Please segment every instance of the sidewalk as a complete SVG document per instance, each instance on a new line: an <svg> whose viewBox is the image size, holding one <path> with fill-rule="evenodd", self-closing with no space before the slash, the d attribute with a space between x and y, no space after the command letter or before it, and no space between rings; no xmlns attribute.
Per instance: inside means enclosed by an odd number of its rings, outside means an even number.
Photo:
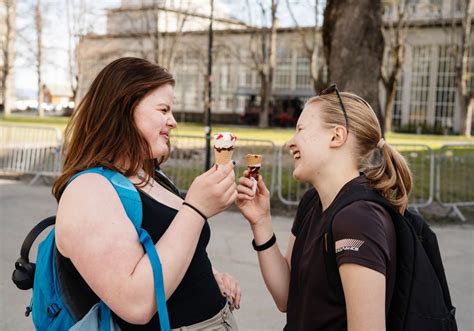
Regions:
<svg viewBox="0 0 474 331"><path fill-rule="evenodd" d="M11 281L14 262L19 256L20 246L29 230L41 219L55 213L56 203L51 194L51 189L46 186L30 186L21 182L0 179L0 331L33 330L31 318L24 318L25 307L29 303L31 292L18 290ZM240 282L242 289L241 309L235 313L241 331L261 331L282 330L285 323L285 315L278 311L266 289L259 271L257 257L251 246L252 237L249 227L240 214L232 212L226 212L209 220L212 230L211 241L207 251L215 268L235 276ZM459 330L470 330L474 324L472 309L474 305L474 267L472 254L474 250L474 227L470 225L457 225L446 227L433 227L439 239L453 301L456 307ZM285 250L292 219L285 217L275 217L273 221L276 235L281 248ZM30 259L35 260L36 252L34 249L30 255Z"/></svg>

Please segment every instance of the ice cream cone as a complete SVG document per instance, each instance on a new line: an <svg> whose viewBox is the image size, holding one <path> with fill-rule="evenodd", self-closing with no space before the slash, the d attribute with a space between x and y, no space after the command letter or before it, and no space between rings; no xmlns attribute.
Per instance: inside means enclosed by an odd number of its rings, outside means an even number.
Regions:
<svg viewBox="0 0 474 331"><path fill-rule="evenodd" d="M229 132L224 132L214 135L214 143L215 163L218 165L222 165L228 163L232 158L236 137Z"/></svg>
<svg viewBox="0 0 474 331"><path fill-rule="evenodd" d="M258 154L247 154L245 157L246 162L248 167L260 167L262 162L263 156Z"/></svg>
<svg viewBox="0 0 474 331"><path fill-rule="evenodd" d="M259 175L259 171L261 167L263 156L258 154L246 154L245 158L247 165L248 173L247 177L251 179L252 179L253 183L252 188L252 190L255 194L257 188L257 184Z"/></svg>
<svg viewBox="0 0 474 331"><path fill-rule="evenodd" d="M215 149L214 148L215 158L215 163L218 165L222 165L228 163L232 158L233 153L233 149L229 150L223 150L219 151Z"/></svg>

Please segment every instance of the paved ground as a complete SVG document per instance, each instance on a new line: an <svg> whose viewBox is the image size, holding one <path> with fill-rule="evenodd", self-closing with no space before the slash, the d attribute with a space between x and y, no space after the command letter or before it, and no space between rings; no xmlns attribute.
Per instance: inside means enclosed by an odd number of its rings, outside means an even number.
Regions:
<svg viewBox="0 0 474 331"><path fill-rule="evenodd" d="M10 280L14 262L18 257L21 244L28 231L41 219L54 213L56 206L49 187L38 185L30 186L20 181L0 180L0 330L5 331L33 330L31 319L24 317L24 308L29 302L31 291L18 291ZM209 254L215 267L222 271L226 271L238 278L241 284L243 293L241 308L236 314L241 331L259 331L282 330L286 317L278 312L270 296L266 290L259 271L256 255L251 246L251 235L248 225L238 213L226 212L210 220L212 232ZM472 256L474 249L474 227L470 225L452 225L443 227L433 227L439 239L453 301L456 306L459 330L473 330L474 318L472 311L474 304L474 260ZM292 219L284 217L274 217L275 232L281 247L285 248Z"/></svg>

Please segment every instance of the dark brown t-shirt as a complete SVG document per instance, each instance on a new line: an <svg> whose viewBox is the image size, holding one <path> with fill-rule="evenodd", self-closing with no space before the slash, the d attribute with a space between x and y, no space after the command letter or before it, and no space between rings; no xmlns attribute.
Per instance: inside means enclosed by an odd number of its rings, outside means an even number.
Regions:
<svg viewBox="0 0 474 331"><path fill-rule="evenodd" d="M291 274L289 295L287 309L287 324L284 330L347 330L346 306L332 299L334 294L328 284L324 259L324 234L327 230L327 211L347 192L369 186L368 180L362 175L347 183L340 191L331 205L323 213L319 198L315 197L311 207L306 214L302 216L302 211L298 210L291 232L296 236L291 259ZM375 203L361 200L348 205L337 213L333 222L333 235L336 248L336 257L338 266L344 263L354 263L378 271L386 276L386 310L387 312L394 288L396 269L396 234L390 215L383 207Z"/></svg>

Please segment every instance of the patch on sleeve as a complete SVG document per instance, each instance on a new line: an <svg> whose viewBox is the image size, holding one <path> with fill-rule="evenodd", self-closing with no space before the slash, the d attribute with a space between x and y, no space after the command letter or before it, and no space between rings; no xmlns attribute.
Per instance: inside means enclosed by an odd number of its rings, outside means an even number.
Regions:
<svg viewBox="0 0 474 331"><path fill-rule="evenodd" d="M359 249L365 242L361 240L351 239L342 239L335 242L335 253L339 253L343 251L349 250L354 251L359 251Z"/></svg>

